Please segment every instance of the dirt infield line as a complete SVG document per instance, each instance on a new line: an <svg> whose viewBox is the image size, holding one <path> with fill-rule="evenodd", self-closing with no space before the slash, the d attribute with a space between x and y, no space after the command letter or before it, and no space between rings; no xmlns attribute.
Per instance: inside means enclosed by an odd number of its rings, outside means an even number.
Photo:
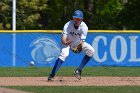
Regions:
<svg viewBox="0 0 140 93"><path fill-rule="evenodd" d="M47 77L0 77L0 86L139 86L140 84L140 77L107 77L99 76L97 77L81 77L83 78L81 80L76 79L78 78L72 77L55 77L54 81L50 81L50 82L47 81Z"/></svg>

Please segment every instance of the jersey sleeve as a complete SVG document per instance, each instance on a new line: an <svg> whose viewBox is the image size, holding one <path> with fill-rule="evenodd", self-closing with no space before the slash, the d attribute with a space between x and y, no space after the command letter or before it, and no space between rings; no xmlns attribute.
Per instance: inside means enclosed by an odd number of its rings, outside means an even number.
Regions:
<svg viewBox="0 0 140 93"><path fill-rule="evenodd" d="M66 23L63 28L62 35L67 35L68 33L67 29L68 27L68 23Z"/></svg>
<svg viewBox="0 0 140 93"><path fill-rule="evenodd" d="M88 28L86 25L83 27L82 28L82 32L81 37L82 41L86 41L85 40L87 36Z"/></svg>

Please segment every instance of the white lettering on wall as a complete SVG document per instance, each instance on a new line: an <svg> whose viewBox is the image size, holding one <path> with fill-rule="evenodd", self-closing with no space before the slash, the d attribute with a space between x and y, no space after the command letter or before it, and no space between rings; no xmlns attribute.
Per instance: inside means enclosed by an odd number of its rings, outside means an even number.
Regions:
<svg viewBox="0 0 140 93"><path fill-rule="evenodd" d="M105 55L101 58L99 58L98 52L100 51L97 51L101 48L105 48L103 46L99 48L98 49L99 45L98 47L99 43L100 42L98 41L103 40L105 47L107 44L107 42L106 37L102 36L97 36L93 41L92 45L96 51L95 52L94 56L92 57L98 62L103 62L107 60L107 52L106 51L102 51L104 54Z"/></svg>
<svg viewBox="0 0 140 93"><path fill-rule="evenodd" d="M107 39L109 39L106 36L98 36L94 38L92 45L94 47L95 51L95 53L93 57L97 62L104 62L110 60L113 60L115 62L122 62L126 59L129 62L140 62L140 57L137 56L138 52L139 53L137 45L138 43L138 36L129 36L129 40L126 41L124 37L122 36L121 36L117 35L119 36L114 36L111 41L109 40L111 42L109 43ZM98 51L102 48L106 49L104 51ZM101 45L98 44L102 41L104 43ZM108 48L105 47L109 47L109 51ZM99 55L102 54L104 56ZM100 52L100 54L98 53ZM111 55L111 59L110 58Z"/></svg>
<svg viewBox="0 0 140 93"><path fill-rule="evenodd" d="M140 58L137 58L136 55L138 51L136 51L137 49L136 45L137 47L137 42L136 44L138 37L139 36L129 36L130 40L130 57L129 61L132 62L140 61Z"/></svg>
<svg viewBox="0 0 140 93"><path fill-rule="evenodd" d="M125 59L127 52L127 46L126 42L124 38L120 36L115 36L112 40L110 46L110 52L112 59L116 62L121 62ZM121 45L119 46L121 46L121 50L118 50L117 45L117 40L120 40ZM117 58L117 51L122 51L119 53L121 53L119 58Z"/></svg>

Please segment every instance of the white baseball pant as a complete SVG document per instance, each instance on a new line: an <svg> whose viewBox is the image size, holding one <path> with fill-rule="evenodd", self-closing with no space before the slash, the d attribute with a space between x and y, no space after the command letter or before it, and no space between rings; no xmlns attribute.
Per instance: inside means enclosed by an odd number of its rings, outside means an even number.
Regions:
<svg viewBox="0 0 140 93"><path fill-rule="evenodd" d="M84 52L87 56L92 57L94 53L95 50L94 49L92 46L85 42L84 41L82 48L82 52ZM68 57L69 53L70 46L68 45L66 45L62 44L61 46L61 50L59 58L64 61L66 61L64 60Z"/></svg>

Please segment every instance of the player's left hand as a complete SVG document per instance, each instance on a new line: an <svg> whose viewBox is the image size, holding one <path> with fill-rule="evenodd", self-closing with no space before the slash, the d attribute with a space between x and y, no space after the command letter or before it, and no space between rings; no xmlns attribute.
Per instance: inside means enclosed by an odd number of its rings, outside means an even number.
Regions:
<svg viewBox="0 0 140 93"><path fill-rule="evenodd" d="M80 53L82 51L82 47L83 43L82 41L79 45L73 48L70 49L75 53Z"/></svg>

